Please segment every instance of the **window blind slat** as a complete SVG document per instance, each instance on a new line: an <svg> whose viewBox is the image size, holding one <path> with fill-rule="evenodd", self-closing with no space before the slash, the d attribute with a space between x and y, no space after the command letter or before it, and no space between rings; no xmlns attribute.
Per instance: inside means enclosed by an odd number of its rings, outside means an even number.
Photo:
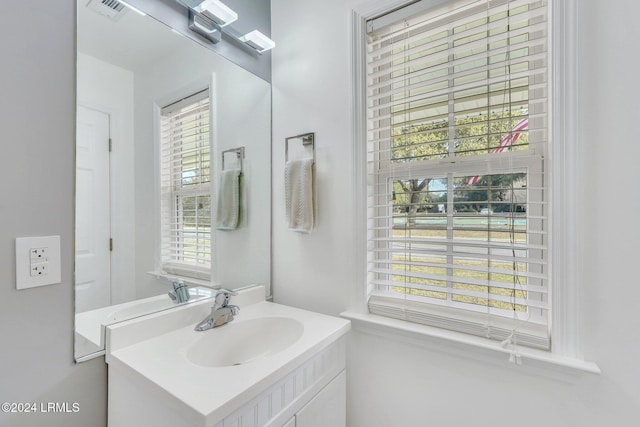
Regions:
<svg viewBox="0 0 640 427"><path fill-rule="evenodd" d="M495 18L509 11L523 10L523 8L532 9L538 9L546 15L546 3L529 0L506 0L494 1L490 4L482 0L474 0L474 4L468 4L461 7L457 7L451 8L449 4L444 5L443 10L433 9L433 8L421 14L417 14L409 18L404 19L399 22L375 30L369 33L369 35L375 35L377 39L383 41L402 33L419 30L423 27L428 26L432 28L436 31L441 28L454 23L458 26L463 26L484 18L488 15Z"/></svg>
<svg viewBox="0 0 640 427"><path fill-rule="evenodd" d="M186 139L191 136L193 138L199 136L197 133L208 129L209 123L208 113L207 115L195 118L191 121L187 122L182 121L177 123L170 122L166 122L161 126L161 130L167 133L163 136L163 140L180 139Z"/></svg>
<svg viewBox="0 0 640 427"><path fill-rule="evenodd" d="M410 260L404 260L401 258L397 260L389 259L385 260L379 259L371 262L367 271L377 273L386 273L395 268L408 267L408 271L411 271L413 267L418 268L423 267L438 271L443 271L448 269L453 270L465 271L490 275L512 275L514 270L508 270L504 269L508 264L502 265L503 268L496 267L487 267L488 264L495 265L500 263L474 263L464 264L462 263L454 264L446 262L446 255L434 256L427 257L433 262L418 261L419 257L410 257ZM518 268L523 278L539 279L543 280L547 277L545 275L526 270L526 265L520 266L518 263Z"/></svg>
<svg viewBox="0 0 640 427"><path fill-rule="evenodd" d="M445 65L452 67L460 66L473 60L480 59L494 58L508 52L517 52L523 49L536 49L546 47L547 39L536 33L545 30L545 24L541 23L506 33L487 37L482 37L480 41L465 43L458 43L465 38L478 38L482 33L469 34L463 37L458 35L446 37L423 43L429 34L418 34L406 39L402 39L395 43L391 43L379 50L370 50L370 72L367 76L371 79L384 76L386 72L398 73L404 71L408 68L437 70ZM517 36L533 34L524 41L517 41L511 44L510 39L518 40ZM404 55L403 59L399 59L395 51L401 51ZM457 44L456 48L446 49L449 44ZM418 67L422 64L433 64L426 67ZM504 42L508 46L501 46ZM451 60L451 56L458 59ZM379 71L382 67L385 72Z"/></svg>
<svg viewBox="0 0 640 427"><path fill-rule="evenodd" d="M400 88L392 92L394 94L403 93L406 97L386 103L380 103L370 108L370 113L375 117L376 113L383 110L396 108L399 106L406 106L415 102L431 98L438 99L438 97L453 95L461 103L460 97L456 97L456 94L461 92L479 89L484 91L484 95L487 96L486 88L493 84L504 82L504 76L498 76L493 78L484 80L481 84L475 82L459 85L454 88L437 88L426 93L419 93L413 96L406 96L407 93L411 93L409 88ZM546 76L546 68L536 69L513 73L514 78L529 78L534 79ZM517 93L526 90L527 93L536 87L531 87L527 84L522 85L510 88L511 93ZM494 94L504 93L504 90L495 90ZM545 101L547 97L533 98ZM544 87L544 84L537 87ZM405 114L409 112L404 110Z"/></svg>
<svg viewBox="0 0 640 427"><path fill-rule="evenodd" d="M486 86L493 84L504 84L504 77L499 75L490 81L483 79L477 84L478 79L482 78L482 74L490 73L505 68L498 68L483 66L478 67L459 74L458 79L476 77L476 81L472 81L465 86L449 87L450 79L445 76L438 76L423 78L428 74L412 76L410 80L405 79L393 81L377 88L371 88L372 94L369 99L372 113L378 112L387 108L393 108L411 102L433 98L429 105L437 105L443 102L441 97L452 95L457 100L461 99L460 93L476 90L486 96ZM529 92L536 93L535 89L546 89L546 83L530 84L531 79L546 76L547 71L546 67L534 67L511 74L522 81L518 84L517 82L512 85L510 90L515 93L522 92ZM493 88L494 96L504 92L504 87ZM545 99L544 93L533 97L529 99ZM408 92L414 93L415 95L407 97Z"/></svg>
<svg viewBox="0 0 640 427"><path fill-rule="evenodd" d="M386 276L397 277L397 279L391 282L395 286L400 286L404 288L427 289L440 292L445 292L444 283L449 282L456 284L463 283L476 286L474 288L487 288L512 290L518 293L547 293L546 287L540 286L532 286L520 283L515 286L507 281L501 281L486 279L479 279L471 277L448 275L441 275L407 271L404 275L402 270L386 269L371 269L370 273L382 274ZM482 296L482 292L474 291L472 286L471 290L462 288L447 291L453 293ZM441 283L441 286L419 287L434 282ZM422 283L411 281L414 279L424 279ZM523 274L520 279L527 279ZM541 306L537 308L546 308L546 306ZM491 296L494 298L500 298L497 296ZM507 274L502 275L507 276Z"/></svg>

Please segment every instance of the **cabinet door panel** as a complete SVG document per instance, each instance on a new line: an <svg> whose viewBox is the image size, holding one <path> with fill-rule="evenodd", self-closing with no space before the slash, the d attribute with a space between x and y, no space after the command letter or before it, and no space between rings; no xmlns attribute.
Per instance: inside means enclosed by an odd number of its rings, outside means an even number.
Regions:
<svg viewBox="0 0 640 427"><path fill-rule="evenodd" d="M346 373L343 371L334 379L304 407L296 414L296 422L295 427L346 427Z"/></svg>

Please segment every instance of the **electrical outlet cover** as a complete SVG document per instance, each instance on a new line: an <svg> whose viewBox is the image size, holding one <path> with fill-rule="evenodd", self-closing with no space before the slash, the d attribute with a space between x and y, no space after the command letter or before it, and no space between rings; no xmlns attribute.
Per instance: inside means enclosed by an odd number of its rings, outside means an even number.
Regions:
<svg viewBox="0 0 640 427"><path fill-rule="evenodd" d="M20 290L30 288L60 283L61 277L60 236L46 236L44 237L26 237L16 238L16 288ZM33 259L32 249L45 249L46 257L42 260ZM44 269L41 274L32 275L31 268L34 263L40 263L44 261L40 267Z"/></svg>

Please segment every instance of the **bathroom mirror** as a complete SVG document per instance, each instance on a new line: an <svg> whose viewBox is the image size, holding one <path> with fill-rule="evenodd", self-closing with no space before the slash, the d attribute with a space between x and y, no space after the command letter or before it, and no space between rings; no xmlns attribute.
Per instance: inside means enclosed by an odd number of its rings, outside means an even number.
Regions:
<svg viewBox="0 0 640 427"><path fill-rule="evenodd" d="M80 362L104 353L104 325L161 310L179 306L167 294L174 289L172 281L183 276L178 269L168 273L162 262L161 205L161 138L166 135L162 115L194 94L210 101L208 131L210 151L206 155L208 163L198 169L209 171L211 196L209 202L197 202L191 219L199 217L200 227L211 227L211 238L206 247L211 253L211 268L205 268L203 275L184 278L191 291L191 301L211 297L215 287L236 289L257 284L265 286L270 294L270 231L271 88L269 83L148 16L143 16L125 7L115 13L99 9L106 2L82 0L78 3L77 56L76 232L75 302L76 312L75 359ZM223 151L244 146L244 159L229 153L225 159L225 168L242 166L242 179L239 227L230 231L219 231L215 227L216 202ZM185 225L180 236L183 242L201 237ZM179 180L185 182L195 179L185 168Z"/></svg>

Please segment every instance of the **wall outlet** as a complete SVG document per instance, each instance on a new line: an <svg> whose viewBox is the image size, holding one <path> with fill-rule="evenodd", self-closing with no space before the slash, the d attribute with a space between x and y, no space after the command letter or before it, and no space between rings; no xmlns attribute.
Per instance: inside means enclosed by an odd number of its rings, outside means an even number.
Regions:
<svg viewBox="0 0 640 427"><path fill-rule="evenodd" d="M45 248L31 248L30 251L30 258L32 263L35 262L47 262L48 248L44 247Z"/></svg>
<svg viewBox="0 0 640 427"><path fill-rule="evenodd" d="M23 289L61 283L60 236L47 236L43 237L30 237L16 238L16 289Z"/></svg>
<svg viewBox="0 0 640 427"><path fill-rule="evenodd" d="M48 262L42 262L44 263L39 263L31 264L30 274L32 277L35 276L43 276L48 274Z"/></svg>

